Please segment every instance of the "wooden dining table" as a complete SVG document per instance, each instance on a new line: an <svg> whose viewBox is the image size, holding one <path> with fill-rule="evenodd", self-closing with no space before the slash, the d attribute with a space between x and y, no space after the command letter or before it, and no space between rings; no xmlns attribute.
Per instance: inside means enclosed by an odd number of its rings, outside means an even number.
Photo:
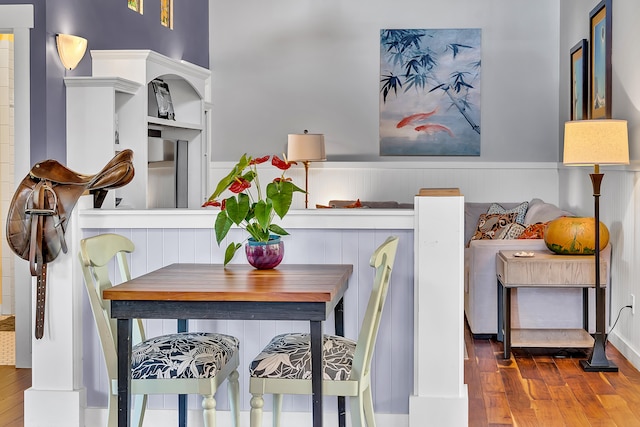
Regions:
<svg viewBox="0 0 640 427"><path fill-rule="evenodd" d="M148 273L103 291L103 297L111 301L111 317L117 319L118 369L118 427L129 427L131 399L130 394L131 376L132 318L157 319L216 319L239 320L304 320L310 322L312 362L312 397L313 427L322 427L323 419L322 378L322 347L323 323L334 311L336 334L343 335L343 298L354 266L346 264L282 264L275 269L258 270L246 265L187 264L176 263ZM344 398L339 403L339 411L344 412Z"/></svg>

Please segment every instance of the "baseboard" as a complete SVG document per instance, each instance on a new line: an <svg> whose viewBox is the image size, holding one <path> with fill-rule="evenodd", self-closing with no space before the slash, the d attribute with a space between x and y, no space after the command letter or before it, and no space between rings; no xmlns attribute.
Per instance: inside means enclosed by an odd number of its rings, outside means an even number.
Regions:
<svg viewBox="0 0 640 427"><path fill-rule="evenodd" d="M631 345L628 341L618 335L614 332L610 332L608 336L608 341L617 348L620 352L635 368L640 370L640 353L635 349Z"/></svg>
<svg viewBox="0 0 640 427"><path fill-rule="evenodd" d="M144 427L175 427L177 423L177 411L171 410L147 410L144 422ZM281 420L281 427L306 427L312 425L312 417L310 412L283 412ZM408 414L376 414L376 427L409 427ZM106 426L107 408L86 408L85 413L85 426ZM188 416L188 427L203 427L203 421L199 411L190 410ZM221 426L231 426L230 411L219 411L217 415L217 424ZM324 427L335 427L337 423L337 413L327 411L324 415ZM249 427L249 411L242 411L240 415L240 427ZM272 427L271 412L264 412L263 427ZM347 415L347 426L351 427L351 421Z"/></svg>

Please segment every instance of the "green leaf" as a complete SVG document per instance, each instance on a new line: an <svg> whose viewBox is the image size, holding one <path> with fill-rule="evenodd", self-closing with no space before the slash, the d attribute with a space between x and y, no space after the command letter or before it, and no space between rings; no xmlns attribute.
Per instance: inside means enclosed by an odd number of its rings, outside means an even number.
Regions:
<svg viewBox="0 0 640 427"><path fill-rule="evenodd" d="M271 217L271 213L273 209L271 199L265 200L267 201L261 200L256 203L254 207L254 212L255 218L258 222L261 228L265 230L268 229Z"/></svg>
<svg viewBox="0 0 640 427"><path fill-rule="evenodd" d="M225 210L227 214L231 221L237 225L240 225L247 215L249 211L249 207L250 203L248 195L244 193L240 193L235 197L231 197L226 199Z"/></svg>
<svg viewBox="0 0 640 427"><path fill-rule="evenodd" d="M225 211L220 211L216 218L215 225L215 233L218 246L227 234L230 229L232 222L228 217Z"/></svg>
<svg viewBox="0 0 640 427"><path fill-rule="evenodd" d="M298 188L290 182L281 181L279 182L272 182L267 185L267 197L272 200L273 208L277 215L281 218L285 216L291 206L294 188Z"/></svg>
<svg viewBox="0 0 640 427"><path fill-rule="evenodd" d="M249 159L245 153L240 159L238 163L234 167L229 174L220 180L215 190L212 194L210 199L215 199L233 183L236 179L238 177L242 176L242 173L249 164Z"/></svg>
<svg viewBox="0 0 640 427"><path fill-rule="evenodd" d="M269 239L269 229L263 229L259 224L254 222L246 226L246 230L256 241L263 242L267 242Z"/></svg>
<svg viewBox="0 0 640 427"><path fill-rule="evenodd" d="M236 252L242 245L239 243L235 243L231 242L228 246L225 251L225 256L224 263L225 267L231 260L234 256Z"/></svg>
<svg viewBox="0 0 640 427"><path fill-rule="evenodd" d="M269 231L275 234L280 235L289 235L289 233L281 227L275 224L271 224L269 227Z"/></svg>

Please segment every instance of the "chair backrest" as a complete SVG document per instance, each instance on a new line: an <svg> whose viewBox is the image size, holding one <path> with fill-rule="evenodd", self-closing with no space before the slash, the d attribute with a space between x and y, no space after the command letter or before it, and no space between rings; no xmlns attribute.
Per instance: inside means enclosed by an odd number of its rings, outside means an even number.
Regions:
<svg viewBox="0 0 640 427"><path fill-rule="evenodd" d="M103 234L81 240L79 257L81 262L85 284L96 326L105 358L109 378L113 380L117 378L117 338L116 319L111 318L110 301L105 301L102 296L102 291L113 286L109 274L110 262L115 256L119 269L121 281L126 281L131 278L126 258L126 254L134 251L134 244L128 239L123 236L115 234ZM141 320L133 321L132 335L134 343L144 340L144 333Z"/></svg>
<svg viewBox="0 0 640 427"><path fill-rule="evenodd" d="M375 251L370 260L371 267L375 268L375 276L373 286L358 338L354 358L352 370L356 377L360 378L369 373L371 361L379 328L383 308L385 303L398 244L398 237L391 236L381 245Z"/></svg>

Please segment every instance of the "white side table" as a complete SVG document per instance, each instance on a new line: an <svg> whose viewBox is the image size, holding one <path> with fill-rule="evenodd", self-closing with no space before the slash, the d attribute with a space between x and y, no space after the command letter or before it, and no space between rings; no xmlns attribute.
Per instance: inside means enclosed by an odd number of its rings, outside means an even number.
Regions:
<svg viewBox="0 0 640 427"><path fill-rule="evenodd" d="M588 332L588 288L595 286L595 265L593 255L558 255L548 251L533 251L533 256L527 257L514 256L520 251L499 251L496 257L496 263L498 294L498 340L504 343L504 358L510 358L511 347L572 348L588 348L593 346L594 340ZM511 329L511 289L521 287L558 288L583 288L583 329ZM607 269L606 261L600 259L600 281L603 287L606 283Z"/></svg>

